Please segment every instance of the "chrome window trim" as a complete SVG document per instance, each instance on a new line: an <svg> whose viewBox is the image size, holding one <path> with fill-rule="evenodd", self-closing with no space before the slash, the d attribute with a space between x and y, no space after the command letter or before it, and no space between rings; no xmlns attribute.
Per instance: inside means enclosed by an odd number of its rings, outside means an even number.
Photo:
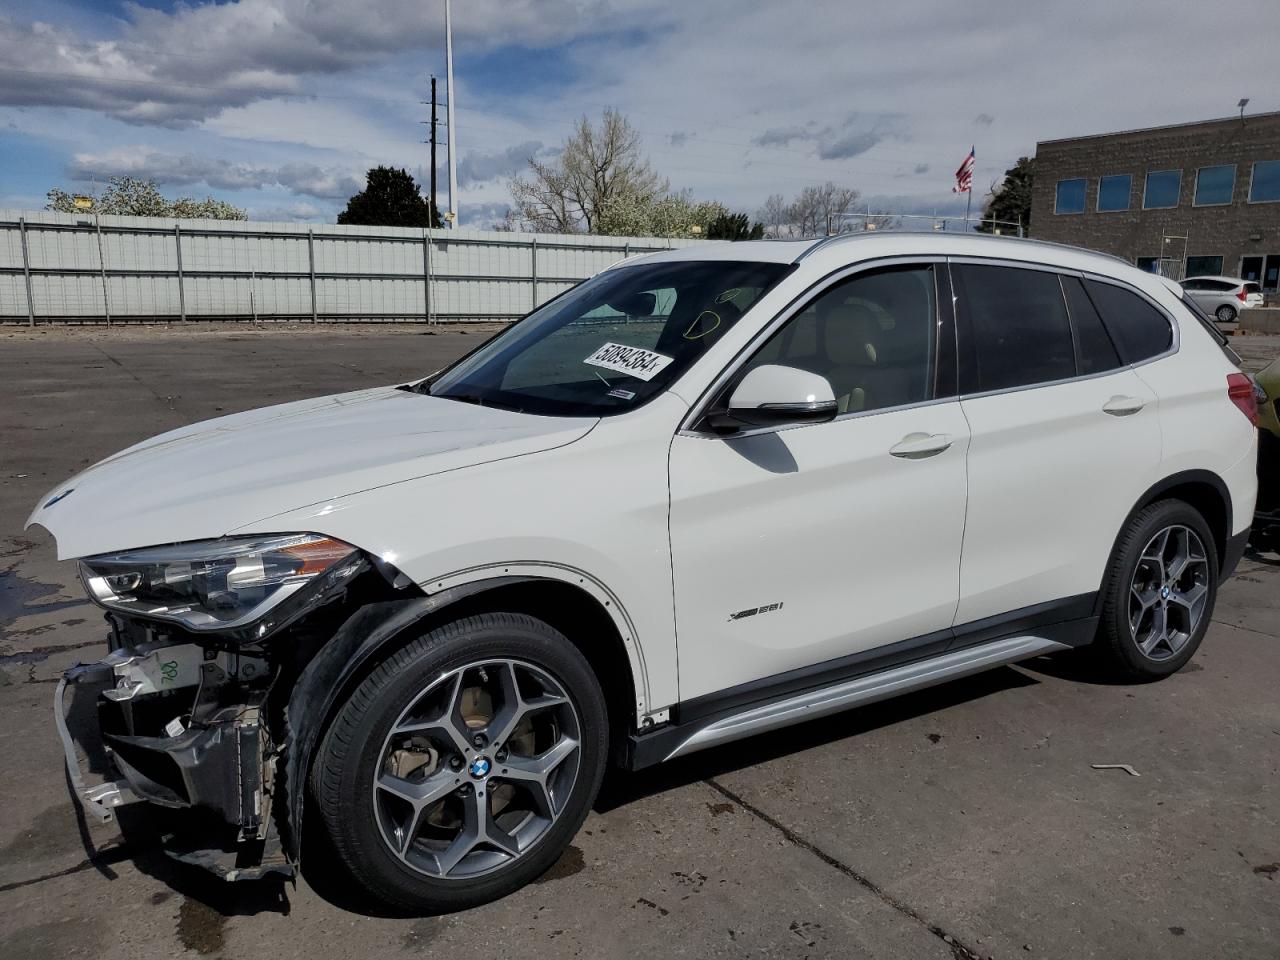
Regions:
<svg viewBox="0 0 1280 960"><path fill-rule="evenodd" d="M856 274L881 268L916 264L930 266L936 269L946 265L946 256L938 254L905 254L873 258L844 265L818 279L802 291L759 330L756 334L721 371L693 403L677 429L676 434L703 439L727 440L806 427L815 427L845 420L958 400L958 396L930 399L909 404L841 414L829 421L743 429L727 434L694 429L694 425L704 416L712 400L736 374L764 345L774 333L809 306L822 293Z"/></svg>
<svg viewBox="0 0 1280 960"><path fill-rule="evenodd" d="M846 265L820 279L800 293L745 346L692 404L675 434L700 439L727 440L810 427L940 404L1014 393L1096 379L1139 368L1175 355L1181 350L1180 325L1167 309L1141 290L1123 281L1106 275L1055 264L992 257L933 255L921 254L877 258ZM809 305L818 294L854 274L886 266L898 266L912 263L951 267L951 263L1009 267L1051 273L1112 284L1142 298L1163 316L1171 328L1171 345L1164 352L1137 362L1094 373L987 391L966 393L959 389L956 395L886 408L842 414L825 423L791 424L774 427L748 428L727 435L693 428L705 413L710 401L776 330ZM952 322L956 325L957 353L959 348L954 306L956 299L953 286ZM1076 335L1073 324L1072 337Z"/></svg>
<svg viewBox="0 0 1280 960"><path fill-rule="evenodd" d="M1193 188L1192 207L1200 207L1231 206L1234 202L1234 194L1238 176L1238 165L1234 163L1225 163L1223 164L1213 164L1196 169L1193 181ZM1225 201L1210 203L1203 203L1199 201L1200 174L1205 170L1220 169L1229 167L1232 171L1231 187L1229 193L1229 198Z"/></svg>
<svg viewBox="0 0 1280 960"><path fill-rule="evenodd" d="M1091 280L1108 283L1135 294L1145 300L1161 314L1169 324L1172 332L1171 345L1164 352L1133 364L1124 363L1110 370L1047 381L984 391L964 393L962 389L956 398L961 401L1049 387L1108 376L1121 371L1131 370L1174 355L1180 350L1180 334L1179 325L1166 309L1140 290L1124 282L1108 276L1078 269L1048 264L1039 264L1026 261L1010 261L987 257L971 257L955 256L947 258L948 269L952 263L1022 268L1076 277L1082 281ZM1073 323L1071 330L1074 344L1076 333ZM1064 293L1064 306L1070 316ZM959 325L957 321L957 338Z"/></svg>

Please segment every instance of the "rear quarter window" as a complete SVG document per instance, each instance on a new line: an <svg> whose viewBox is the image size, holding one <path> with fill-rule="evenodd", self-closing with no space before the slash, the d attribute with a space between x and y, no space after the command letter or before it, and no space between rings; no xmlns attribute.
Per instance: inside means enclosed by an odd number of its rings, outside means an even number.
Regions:
<svg viewBox="0 0 1280 960"><path fill-rule="evenodd" d="M1138 294L1117 285L1093 280L1086 280L1087 290L1125 364L1135 364L1159 355L1171 347L1173 335L1172 326L1164 314Z"/></svg>

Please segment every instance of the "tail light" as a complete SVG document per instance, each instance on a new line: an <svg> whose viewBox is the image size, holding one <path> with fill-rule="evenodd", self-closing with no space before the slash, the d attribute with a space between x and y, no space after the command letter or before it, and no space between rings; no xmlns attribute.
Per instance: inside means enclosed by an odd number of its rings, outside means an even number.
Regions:
<svg viewBox="0 0 1280 960"><path fill-rule="evenodd" d="M1238 407L1255 427L1258 423L1258 413L1257 400L1252 379L1243 373L1233 373L1227 375L1228 395L1229 399Z"/></svg>
<svg viewBox="0 0 1280 960"><path fill-rule="evenodd" d="M1242 287L1236 295L1237 299L1242 303L1247 303L1247 291Z"/></svg>

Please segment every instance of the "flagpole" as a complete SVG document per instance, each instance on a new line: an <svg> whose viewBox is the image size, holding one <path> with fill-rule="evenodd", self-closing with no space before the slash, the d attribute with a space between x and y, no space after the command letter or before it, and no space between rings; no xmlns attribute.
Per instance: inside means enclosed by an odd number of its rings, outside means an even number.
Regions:
<svg viewBox="0 0 1280 960"><path fill-rule="evenodd" d="M969 218L971 213L972 193L972 178L970 180L967 192L966 215L966 230L970 232L971 228ZM971 146L971 155L974 159L974 166L976 166L976 150Z"/></svg>

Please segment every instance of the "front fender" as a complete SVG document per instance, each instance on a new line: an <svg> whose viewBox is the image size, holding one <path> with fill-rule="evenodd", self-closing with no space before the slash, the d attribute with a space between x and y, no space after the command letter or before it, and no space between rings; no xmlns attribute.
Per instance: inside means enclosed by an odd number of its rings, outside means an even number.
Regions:
<svg viewBox="0 0 1280 960"><path fill-rule="evenodd" d="M285 709L286 749L282 787L286 816L279 828L286 852L296 864L300 861L302 824L309 771L317 743L352 678L387 644L422 620L444 608L482 590L527 579L523 577L506 577L457 585L425 597L416 597L365 605L350 616L304 668L292 690Z"/></svg>

